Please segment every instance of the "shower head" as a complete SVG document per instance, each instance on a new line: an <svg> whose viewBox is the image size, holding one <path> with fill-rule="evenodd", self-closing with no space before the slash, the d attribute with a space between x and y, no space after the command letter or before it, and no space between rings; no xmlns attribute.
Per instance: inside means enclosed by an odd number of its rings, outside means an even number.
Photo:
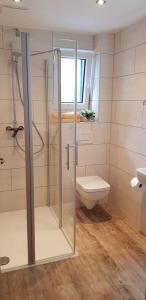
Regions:
<svg viewBox="0 0 146 300"><path fill-rule="evenodd" d="M17 28L4 28L4 32L9 33L7 32L11 32L14 33L16 37L20 37L21 33L21 31ZM12 43L9 44L12 46Z"/></svg>
<svg viewBox="0 0 146 300"><path fill-rule="evenodd" d="M14 28L16 37L20 37L21 33L21 32L17 27L15 30Z"/></svg>

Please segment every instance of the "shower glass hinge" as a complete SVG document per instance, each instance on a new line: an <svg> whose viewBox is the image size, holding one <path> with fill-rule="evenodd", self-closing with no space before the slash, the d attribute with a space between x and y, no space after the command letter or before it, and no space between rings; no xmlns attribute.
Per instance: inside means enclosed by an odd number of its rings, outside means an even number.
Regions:
<svg viewBox="0 0 146 300"><path fill-rule="evenodd" d="M0 267L6 265L10 262L10 258L8 257L0 257Z"/></svg>

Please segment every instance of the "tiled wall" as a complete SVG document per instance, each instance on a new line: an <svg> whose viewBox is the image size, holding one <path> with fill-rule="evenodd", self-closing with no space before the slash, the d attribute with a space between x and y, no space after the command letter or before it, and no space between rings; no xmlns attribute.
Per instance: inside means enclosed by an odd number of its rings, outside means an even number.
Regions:
<svg viewBox="0 0 146 300"><path fill-rule="evenodd" d="M94 62L95 66L92 79L93 83L93 92L91 104L91 108L96 112L96 122L85 122L77 124L77 140L79 145L78 148L78 157L77 176L90 176L98 175L108 180L109 178L109 154L110 132L111 111L112 89L113 63L114 39L114 34L101 34L96 36L94 40L94 47L95 53ZM63 143L66 145L72 132L72 124L63 124Z"/></svg>
<svg viewBox="0 0 146 300"><path fill-rule="evenodd" d="M15 49L20 51L20 38L16 38L14 32L10 31L9 28L1 28L0 31L0 157L3 157L5 161L4 165L0 165L0 211L2 211L21 209L26 207L25 180L25 154L20 151L16 145L13 138L11 138L11 134L6 132L6 126L12 125L13 117L11 70L11 66L9 62L10 56L9 45L11 41ZM32 88L33 110L33 118L37 126L43 137L45 144L45 148L41 153L34 156L34 173L35 195L35 204L38 206L42 206L46 204L48 199L47 193L48 191L47 184L48 186L47 175L47 165L46 128L46 108L44 86L44 66L41 60L37 57L32 59ZM52 34L46 31L30 31L31 35L31 50L34 51L45 50L52 47L51 40L52 42ZM18 90L16 87L16 109L18 125L23 124L24 114L23 109L18 96ZM33 148L34 152L40 148L40 140L33 128ZM24 149L24 133L19 133L18 139L21 145ZM21 60L19 65L20 81L22 84L22 75L20 66L21 64ZM16 86L16 80L15 82L15 88Z"/></svg>
<svg viewBox="0 0 146 300"><path fill-rule="evenodd" d="M91 104L91 108L96 112L96 122L90 125L91 134L90 134L93 145L89 149L87 146L87 154L89 150L90 161L89 159L87 159L88 163L86 164L85 173L87 175L99 175L108 180L109 176L109 153L110 133L111 111L112 89L113 64L114 42L114 34L103 33L98 35L94 37L94 47L95 51L94 62L93 85L93 92ZM97 158L93 157L95 152L96 157ZM85 127L85 124L81 125ZM89 130L87 132L89 135ZM83 134L81 131L81 136ZM84 158L84 154L82 153L82 154ZM96 152L93 151L96 149Z"/></svg>
<svg viewBox="0 0 146 300"><path fill-rule="evenodd" d="M108 180L109 168L109 149L110 127L112 84L113 56L113 43L114 39L113 35L103 34L95 37L94 46L92 36L77 36L79 42L78 44L80 49L89 50L95 49L95 57L96 67L93 76L94 91L92 101L92 107L96 113L97 119L95 123L81 123L77 125L77 137L79 144L79 161L77 169L77 176L92 175L99 175ZM5 164L0 167L0 211L2 211L25 208L26 203L25 186L25 162L24 155L18 150L14 141L10 136L6 134L5 127L12 124L13 119L12 100L11 75L11 67L8 63L9 55L9 45L11 41L15 49L20 51L20 38L15 37L14 32L10 31L10 28L1 28L0 33L0 136L1 140L0 145L0 156L5 159ZM40 57L34 57L32 60L32 87L33 109L33 118L43 137L46 145L46 107L44 88L44 66ZM34 165L35 195L36 205L45 205L48 201L47 158L47 148L45 144L43 152L38 155L34 156ZM59 39L69 38L76 39L74 35L56 33L54 34L48 31L30 30L31 38L31 51L38 51L52 48L52 44L57 47L66 45ZM72 124L63 124L63 143L67 145L72 129ZM23 123L23 110L20 102L17 96L17 117L19 124ZM38 150L40 143L35 131L33 129L33 138L34 150ZM24 146L24 136L19 133L19 142ZM66 44L68 47L73 45ZM21 76L21 68L19 70Z"/></svg>
<svg viewBox="0 0 146 300"><path fill-rule="evenodd" d="M25 156L17 147L10 135L6 133L5 126L12 125L13 117L12 97L11 76L11 65L7 62L10 58L9 45L13 42L13 47L17 50L21 50L21 43L20 38L16 37L14 32L10 30L10 28L1 28L0 29L0 157L5 158L5 164L0 166L0 212L4 211L22 209L26 207L25 180ZM46 118L47 104L45 101L45 85L43 57L37 57L39 56L31 58L32 76L32 88L33 110L33 118L38 128L42 135L45 142L45 148L41 153L34 156L34 172L35 194L35 204L39 206L45 205L49 202L48 191L48 160ZM60 45L60 38L78 38L79 49L92 50L93 48L93 40L91 36L81 35L76 36L62 33L54 34L48 31L34 30L29 30L31 37L31 51L42 51L51 49ZM24 114L22 106L19 100L18 91L16 88L16 98L17 118L19 125L23 124ZM33 141L34 151L38 150L40 146L40 141L34 129L33 132ZM24 134L20 133L18 139L22 147L24 147ZM51 196L52 198L54 192L53 183L51 182L51 188L49 188ZM22 85L22 74L21 63L19 64L20 80Z"/></svg>
<svg viewBox="0 0 146 300"><path fill-rule="evenodd" d="M117 33L115 37L114 73L113 84L112 118L111 131L110 162L110 182L112 186L111 201L113 207L135 228L144 232L144 228L142 212L146 213L143 201L142 194L135 191L130 187L129 182L136 174L136 168L146 166L146 81L146 19L143 20Z"/></svg>

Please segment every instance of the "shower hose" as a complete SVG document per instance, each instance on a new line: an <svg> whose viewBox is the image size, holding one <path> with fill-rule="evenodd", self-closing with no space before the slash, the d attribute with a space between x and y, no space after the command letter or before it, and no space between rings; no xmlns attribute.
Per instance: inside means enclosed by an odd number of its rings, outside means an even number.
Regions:
<svg viewBox="0 0 146 300"><path fill-rule="evenodd" d="M19 96L21 103L24 109L24 103L22 97L20 83L19 77L18 66L18 62L16 62L14 63L15 69L16 79L17 83ZM44 142L43 138L36 125L34 121L32 119L32 125L36 132L40 140L41 144L40 148L36 151L33 151L33 154L37 154L41 152L43 149L45 145ZM25 152L25 148L24 150L23 148L19 143L19 141L16 134L16 143L20 150L24 152Z"/></svg>

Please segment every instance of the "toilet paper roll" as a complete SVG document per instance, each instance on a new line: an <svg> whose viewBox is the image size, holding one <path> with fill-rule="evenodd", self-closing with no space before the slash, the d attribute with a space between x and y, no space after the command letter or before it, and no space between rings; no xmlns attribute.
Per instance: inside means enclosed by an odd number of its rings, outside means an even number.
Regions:
<svg viewBox="0 0 146 300"><path fill-rule="evenodd" d="M141 191L144 189L144 185L139 181L137 177L135 177L131 180L130 184L132 188L136 190Z"/></svg>

